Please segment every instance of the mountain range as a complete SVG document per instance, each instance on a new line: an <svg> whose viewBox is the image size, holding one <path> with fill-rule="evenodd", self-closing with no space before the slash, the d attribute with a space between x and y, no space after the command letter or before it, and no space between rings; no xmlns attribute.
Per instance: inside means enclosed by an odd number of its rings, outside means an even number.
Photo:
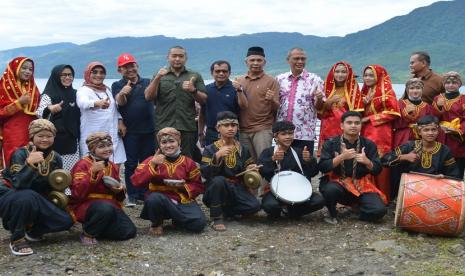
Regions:
<svg viewBox="0 0 465 276"><path fill-rule="evenodd" d="M0 51L0 64L5 67L9 60L17 56L24 55L32 58L36 65L35 77L47 78L53 66L62 63L70 64L76 69L76 78L82 78L85 66L91 61L99 60L107 66L108 78L119 78L116 68L116 60L118 55L124 52L132 53L138 61L142 76L151 77L161 67L166 65L166 54L170 46L180 45L186 48L188 53L188 67L200 72L207 79L211 78L209 68L213 61L223 58L231 62L233 75L244 74L247 70L244 60L248 47L258 45L265 49L267 61L266 71L273 75L289 70L286 60L287 51L294 46L306 49L308 56L307 70L317 73L324 78L332 64L340 60L348 61L359 76L367 64L380 64L386 67L394 82L403 83L410 77L408 64L410 55L413 51L423 50L430 53L432 60L431 66L435 72L443 73L453 70L465 74L465 0L455 1L440 1L425 7L418 8L406 15L395 17L374 27L341 37L321 37L296 33L283 33L273 32L204 38L181 39L163 36L137 37L122 37L106 38L80 45L69 43L58 43L41 46L24 47ZM377 16L372 14L368 15L361 12L355 16Z"/></svg>

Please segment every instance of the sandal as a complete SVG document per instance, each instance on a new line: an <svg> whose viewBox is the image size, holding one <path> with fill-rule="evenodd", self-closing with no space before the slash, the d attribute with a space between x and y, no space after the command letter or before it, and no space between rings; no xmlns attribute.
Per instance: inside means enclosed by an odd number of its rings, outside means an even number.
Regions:
<svg viewBox="0 0 465 276"><path fill-rule="evenodd" d="M31 236L31 234L26 232L25 235L25 239L30 242L37 242L45 240L43 236L39 236L37 237Z"/></svg>
<svg viewBox="0 0 465 276"><path fill-rule="evenodd" d="M9 246L12 254L16 256L25 256L30 255L34 253L32 249L28 243L26 239L23 238L19 239L20 240L10 242Z"/></svg>
<svg viewBox="0 0 465 276"><path fill-rule="evenodd" d="M224 223L223 219L214 219L212 224L211 226L213 230L221 232L224 231L228 230L227 229Z"/></svg>
<svg viewBox="0 0 465 276"><path fill-rule="evenodd" d="M149 233L151 236L158 237L163 235L163 226L161 225L159 226L154 226L150 227L149 232Z"/></svg>
<svg viewBox="0 0 465 276"><path fill-rule="evenodd" d="M90 246L98 244L98 240L93 237L88 236L83 233L80 236L81 243L86 246Z"/></svg>

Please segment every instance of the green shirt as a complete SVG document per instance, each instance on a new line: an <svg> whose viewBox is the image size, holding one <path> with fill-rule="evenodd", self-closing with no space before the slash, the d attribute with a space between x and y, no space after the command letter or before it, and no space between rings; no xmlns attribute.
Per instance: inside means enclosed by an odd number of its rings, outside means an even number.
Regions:
<svg viewBox="0 0 465 276"><path fill-rule="evenodd" d="M198 91L197 93L205 93L206 89L202 76L197 72L184 68L184 69L178 78L171 69L165 76L161 77L156 100L156 108L155 112L156 126L157 131L165 127L173 127L181 131L197 131L197 124L195 120L196 116L196 112L194 94L183 90L181 85L185 81L189 81L191 77L195 77L194 85Z"/></svg>

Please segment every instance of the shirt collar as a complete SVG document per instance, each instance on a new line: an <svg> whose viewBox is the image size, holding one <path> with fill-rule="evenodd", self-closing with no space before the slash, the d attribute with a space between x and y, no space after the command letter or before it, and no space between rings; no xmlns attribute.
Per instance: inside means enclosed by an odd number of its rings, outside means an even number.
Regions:
<svg viewBox="0 0 465 276"><path fill-rule="evenodd" d="M288 74L287 78L290 80L293 80L295 78L306 80L307 79L309 75L308 70L307 72L304 68L302 72L303 73L301 73L296 77L293 76L292 71L289 71Z"/></svg>
<svg viewBox="0 0 465 276"><path fill-rule="evenodd" d="M265 74L264 70L260 75L252 77L249 75L249 71L245 77L246 79L250 79L253 80L262 78Z"/></svg>
<svg viewBox="0 0 465 276"><path fill-rule="evenodd" d="M425 80L429 79L432 75L432 69L430 69L423 75L418 74L415 76L421 79L421 80Z"/></svg>
<svg viewBox="0 0 465 276"><path fill-rule="evenodd" d="M216 87L218 90L224 88L231 86L232 86L232 81L228 79L227 81L223 86L219 87L216 85L216 82L214 82L215 89Z"/></svg>

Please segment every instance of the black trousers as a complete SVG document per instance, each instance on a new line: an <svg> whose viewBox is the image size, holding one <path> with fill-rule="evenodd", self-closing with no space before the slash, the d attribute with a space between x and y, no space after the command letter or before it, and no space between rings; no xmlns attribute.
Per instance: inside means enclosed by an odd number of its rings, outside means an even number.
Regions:
<svg viewBox="0 0 465 276"><path fill-rule="evenodd" d="M197 203L194 201L187 204L182 204L172 200L167 196L162 193L157 192L153 192L146 198L143 209L140 216L143 219L149 220L152 222L152 226L157 226L161 225L164 219L172 219L174 224L189 231L196 232L201 232L206 225L206 219L204 214Z"/></svg>
<svg viewBox="0 0 465 276"><path fill-rule="evenodd" d="M260 210L260 204L256 197L252 194L242 185L231 183L228 182L224 176L216 176L209 181L203 199L205 205L210 208L210 218L221 218L223 215L231 217L235 215L246 215L255 213Z"/></svg>
<svg viewBox="0 0 465 276"><path fill-rule="evenodd" d="M47 233L57 232L67 230L73 226L73 220L69 214L56 206L38 193L28 188L23 190L11 190L3 194L0 198L0 216L2 219L3 227L11 232L11 240L14 241L24 237L27 230L32 236L37 237Z"/></svg>
<svg viewBox="0 0 465 276"><path fill-rule="evenodd" d="M290 204L284 202L277 199L270 191L262 198L262 206L263 210L267 213L270 218L275 218L280 217L282 211L284 207L286 207L288 216L293 218L297 218L315 211L322 209L325 205L325 200L321 195L317 193L313 193L311 197L306 201L302 203Z"/></svg>
<svg viewBox="0 0 465 276"><path fill-rule="evenodd" d="M463 178L464 177L465 165L465 157L460 157L462 158L455 158L458 168L459 168L460 178Z"/></svg>
<svg viewBox="0 0 465 276"><path fill-rule="evenodd" d="M337 217L336 203L347 205L354 203L358 203L360 210L360 219L366 221L375 221L379 220L386 214L387 210L385 205L380 196L376 193L364 193L357 197L348 191L341 185L338 183L330 181L321 187L320 190L325 198L327 207L332 217Z"/></svg>
<svg viewBox="0 0 465 276"><path fill-rule="evenodd" d="M121 209L117 208L108 202L102 201L94 201L89 207L86 212L85 222L82 224L84 232L89 235L100 239L119 240L125 240L133 238L136 236L136 227L129 217Z"/></svg>

